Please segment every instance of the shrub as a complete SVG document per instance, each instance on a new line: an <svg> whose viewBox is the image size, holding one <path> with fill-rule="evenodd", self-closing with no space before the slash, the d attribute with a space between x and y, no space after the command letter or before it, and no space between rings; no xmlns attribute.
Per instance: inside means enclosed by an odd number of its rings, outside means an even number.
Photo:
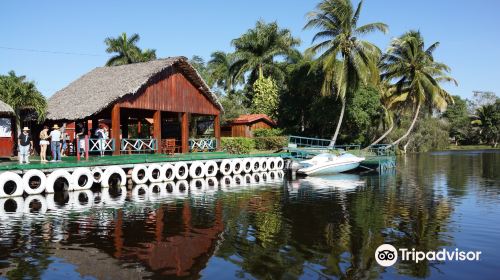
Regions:
<svg viewBox="0 0 500 280"><path fill-rule="evenodd" d="M236 137L224 137L222 138L221 139L221 148L227 152L231 154L248 154L255 147L255 143L254 139L250 138Z"/></svg>
<svg viewBox="0 0 500 280"><path fill-rule="evenodd" d="M274 128L258 128L253 131L253 136L256 137L270 137L281 136L283 132L282 129Z"/></svg>
<svg viewBox="0 0 500 280"><path fill-rule="evenodd" d="M258 137L254 138L255 142L255 148L258 150L278 150L286 146L288 142L288 138L283 136L273 136L271 137Z"/></svg>

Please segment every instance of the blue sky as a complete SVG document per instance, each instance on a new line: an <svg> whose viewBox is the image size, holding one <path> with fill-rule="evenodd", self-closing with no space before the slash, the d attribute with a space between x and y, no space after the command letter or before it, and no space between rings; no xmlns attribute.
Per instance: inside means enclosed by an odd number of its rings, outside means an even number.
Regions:
<svg viewBox="0 0 500 280"><path fill-rule="evenodd" d="M117 35L123 32L141 34L139 46L145 48L155 48L159 57L182 55L189 57L196 54L208 59L211 53L216 50L232 51L230 41L254 26L256 20L277 21L281 27L289 28L293 34L302 40L301 50L310 46L313 31L303 31L302 27L306 23L305 14L314 8L317 1L280 0L230 1L217 0L207 1L198 0L167 1L0 1L0 24L2 28L0 44L0 75L12 70L35 81L42 93L48 97L88 71L105 63L109 55L105 53L104 38ZM365 37L384 50L391 39L410 29L419 29L428 43L440 40L441 44L436 53L436 59L449 65L452 69L452 74L459 82L459 87L445 86L448 90L463 97L470 97L473 90L486 90L500 93L500 15L500 1L494 0L469 1L461 0L424 0L414 1L388 0L366 0L361 16L361 24L380 20L390 26L389 34L370 35ZM74 53L91 55L71 55L14 50L5 48L27 49Z"/></svg>

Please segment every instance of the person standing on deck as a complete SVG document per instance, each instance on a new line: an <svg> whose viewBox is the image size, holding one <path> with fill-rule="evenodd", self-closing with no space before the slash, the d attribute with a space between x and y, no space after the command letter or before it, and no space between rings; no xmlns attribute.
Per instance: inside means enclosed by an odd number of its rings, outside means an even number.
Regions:
<svg viewBox="0 0 500 280"><path fill-rule="evenodd" d="M61 133L57 124L53 125L53 129L50 133L49 137L51 140L51 144L52 158L51 162L61 161L61 153L60 155L61 148L60 144L61 137Z"/></svg>
<svg viewBox="0 0 500 280"><path fill-rule="evenodd" d="M45 125L39 135L40 141L40 149L41 147L40 156L41 162L47 162L46 155L47 148L50 143L49 142L47 139L49 139L48 132L48 127L46 126Z"/></svg>
<svg viewBox="0 0 500 280"><path fill-rule="evenodd" d="M19 159L19 163L22 164L24 163L29 164L29 156L31 152L32 146L33 148L33 143L31 135L29 133L29 129L28 127L24 127L22 132L18 139L18 144L19 156L18 154Z"/></svg>
<svg viewBox="0 0 500 280"><path fill-rule="evenodd" d="M63 124L60 130L61 134L61 153L60 151L61 157L66 157L67 142L65 141L67 140L66 125L68 124L64 123Z"/></svg>
<svg viewBox="0 0 500 280"><path fill-rule="evenodd" d="M85 139L86 131L84 125L81 123L80 122L77 126L76 135L77 141L77 148L80 149L80 154L85 154L86 145L85 144Z"/></svg>
<svg viewBox="0 0 500 280"><path fill-rule="evenodd" d="M105 131L103 127L103 125L100 125L98 129L96 130L95 134L98 139L99 147L99 149L101 157L104 156L105 146L105 142L106 138Z"/></svg>

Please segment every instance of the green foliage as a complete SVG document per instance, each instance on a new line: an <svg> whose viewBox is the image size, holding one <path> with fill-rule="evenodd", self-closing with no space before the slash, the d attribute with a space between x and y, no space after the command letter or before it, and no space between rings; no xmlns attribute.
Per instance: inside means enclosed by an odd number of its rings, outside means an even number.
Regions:
<svg viewBox="0 0 500 280"><path fill-rule="evenodd" d="M104 42L107 46L106 53L118 53L113 56L106 62L106 66L114 66L130 64L140 62L144 62L154 60L156 59L156 50L152 49L148 49L142 50L136 45L140 39L140 36L137 34L133 34L129 38L125 32L119 36L115 38L110 37L106 38Z"/></svg>
<svg viewBox="0 0 500 280"><path fill-rule="evenodd" d="M252 113L266 114L272 118L276 118L279 104L278 88L274 82L271 78L260 77L253 85L254 96L253 96L251 109Z"/></svg>
<svg viewBox="0 0 500 280"><path fill-rule="evenodd" d="M231 120L236 118L241 115L250 113L250 111L245 105L247 101L246 97L244 95L241 91L233 91L225 95L219 97L219 100L224 108L224 112L220 121L224 124Z"/></svg>
<svg viewBox="0 0 500 280"><path fill-rule="evenodd" d="M24 108L33 108L37 114L39 123L45 119L47 105L45 97L38 91L34 82L26 80L26 76L17 76L14 71L10 71L7 75L0 75L0 99L11 106L15 112L19 127L20 110Z"/></svg>
<svg viewBox="0 0 500 280"><path fill-rule="evenodd" d="M283 134L283 130L278 128L258 128L254 130L253 131L253 136L256 137L269 137L282 136Z"/></svg>
<svg viewBox="0 0 500 280"><path fill-rule="evenodd" d="M198 73L203 79L207 84L210 87L212 87L214 83L209 69L205 62L203 58L197 55L194 55L189 61L190 64L196 69Z"/></svg>
<svg viewBox="0 0 500 280"><path fill-rule="evenodd" d="M440 150L448 148L449 142L448 125L442 120L431 117L427 117L429 118L424 118L419 121L414 132L408 139L409 143L407 147L407 152L425 152L435 150Z"/></svg>
<svg viewBox="0 0 500 280"><path fill-rule="evenodd" d="M442 116L448 121L449 125L449 136L454 139L456 144L463 143L469 138L468 133L470 133L470 126L471 126L467 109L467 105L466 101L460 98L460 96L453 96L454 104L450 104L445 111Z"/></svg>
<svg viewBox="0 0 500 280"><path fill-rule="evenodd" d="M473 121L480 129L479 133L482 140L486 143L496 146L500 140L500 99L497 99L494 104L490 104L484 105L477 110L477 120Z"/></svg>
<svg viewBox="0 0 500 280"><path fill-rule="evenodd" d="M288 138L283 136L271 136L267 137L255 137L254 139L255 145L255 149L260 150L265 150L267 151L272 150L274 151L282 149L282 148L287 146L288 140Z"/></svg>
<svg viewBox="0 0 500 280"><path fill-rule="evenodd" d="M237 137L224 137L222 138L221 139L221 146L223 150L229 153L234 154L246 154L250 153L250 151L254 149L255 145L255 141L251 138Z"/></svg>
<svg viewBox="0 0 500 280"><path fill-rule="evenodd" d="M380 101L380 94L375 88L369 87L360 87L353 96L347 99L346 114L344 129L347 133L342 135L342 139L344 143L369 145L369 143L375 135L378 122L384 113L384 111Z"/></svg>

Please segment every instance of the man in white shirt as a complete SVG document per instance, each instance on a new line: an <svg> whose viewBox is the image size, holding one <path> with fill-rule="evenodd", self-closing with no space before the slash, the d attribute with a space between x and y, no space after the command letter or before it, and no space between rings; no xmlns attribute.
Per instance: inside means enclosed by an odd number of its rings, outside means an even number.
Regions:
<svg viewBox="0 0 500 280"><path fill-rule="evenodd" d="M51 162L61 161L61 137L61 133L57 124L55 124L52 131L50 132L49 137L51 140L51 144L52 158Z"/></svg>

